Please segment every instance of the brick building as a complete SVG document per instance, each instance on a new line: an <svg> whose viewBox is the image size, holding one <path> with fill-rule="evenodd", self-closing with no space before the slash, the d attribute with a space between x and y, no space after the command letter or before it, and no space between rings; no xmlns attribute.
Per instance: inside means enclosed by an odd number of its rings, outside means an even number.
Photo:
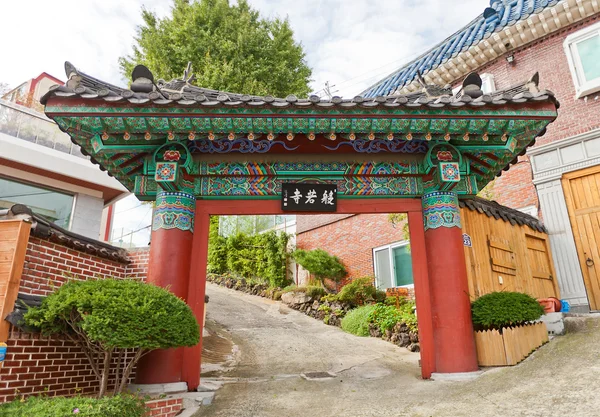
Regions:
<svg viewBox="0 0 600 417"><path fill-rule="evenodd" d="M518 162L496 179L488 194L502 204L542 218L549 231L561 296L577 309L600 309L600 252L595 243L600 236L600 223L596 215L600 210L600 7L594 0L491 0L488 7L470 23L413 61L408 63L363 92L364 97L384 96L420 91L419 73L426 83L455 86L458 91L465 76L473 70L482 75L484 93L507 88L538 72L544 86L554 92L561 105L558 118ZM383 214L375 219L364 216L312 220L299 216L297 243L299 247L312 248L320 235L319 247L343 246L341 256L351 272L377 274L374 249L402 242L400 232L392 228Z"/></svg>

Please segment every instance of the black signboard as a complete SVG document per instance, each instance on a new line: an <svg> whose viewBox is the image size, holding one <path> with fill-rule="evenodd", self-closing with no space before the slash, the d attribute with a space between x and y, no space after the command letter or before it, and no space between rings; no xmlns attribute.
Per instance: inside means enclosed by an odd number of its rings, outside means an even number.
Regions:
<svg viewBox="0 0 600 417"><path fill-rule="evenodd" d="M311 212L335 212L337 208L337 184L315 184L293 183L282 183L282 211Z"/></svg>

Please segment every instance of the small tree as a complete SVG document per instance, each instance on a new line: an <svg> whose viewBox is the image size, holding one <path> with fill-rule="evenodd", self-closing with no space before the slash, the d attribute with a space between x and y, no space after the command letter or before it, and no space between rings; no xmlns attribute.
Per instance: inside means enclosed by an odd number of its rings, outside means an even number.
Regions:
<svg viewBox="0 0 600 417"><path fill-rule="evenodd" d="M325 250L317 249L308 251L299 249L292 253L292 255L296 262L311 273L316 279L322 283L326 279L330 279L336 282L341 281L348 274L344 266L337 257L329 254Z"/></svg>
<svg viewBox="0 0 600 417"><path fill-rule="evenodd" d="M110 368L114 358L117 362L115 394L121 393L125 387L133 369L142 356L153 350L196 345L199 341L199 326L190 308L182 300L163 288L133 280L109 279L81 281L69 281L45 299L40 307L30 309L25 316L26 323L39 328L44 335L64 335L82 348L96 376L100 381L99 399L106 394Z"/></svg>

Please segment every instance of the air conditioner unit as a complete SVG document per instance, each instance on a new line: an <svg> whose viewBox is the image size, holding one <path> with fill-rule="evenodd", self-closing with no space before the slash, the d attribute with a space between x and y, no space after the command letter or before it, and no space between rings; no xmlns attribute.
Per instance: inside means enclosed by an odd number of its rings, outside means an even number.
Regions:
<svg viewBox="0 0 600 417"><path fill-rule="evenodd" d="M484 94L490 94L496 91L495 85L494 78L493 74L487 73L485 73L480 75L480 76L482 80L482 86L481 88Z"/></svg>

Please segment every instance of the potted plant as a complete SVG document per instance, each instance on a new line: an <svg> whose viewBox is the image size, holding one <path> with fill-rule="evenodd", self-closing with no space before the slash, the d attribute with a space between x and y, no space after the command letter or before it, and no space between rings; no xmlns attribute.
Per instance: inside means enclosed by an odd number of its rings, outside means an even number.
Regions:
<svg viewBox="0 0 600 417"><path fill-rule="evenodd" d="M523 293L513 292L493 292L479 298L472 303L472 315L475 332L478 360L480 366L495 366L514 365L520 362L541 345L548 341L547 329L544 323L536 321L544 314L544 309L535 298Z"/></svg>

